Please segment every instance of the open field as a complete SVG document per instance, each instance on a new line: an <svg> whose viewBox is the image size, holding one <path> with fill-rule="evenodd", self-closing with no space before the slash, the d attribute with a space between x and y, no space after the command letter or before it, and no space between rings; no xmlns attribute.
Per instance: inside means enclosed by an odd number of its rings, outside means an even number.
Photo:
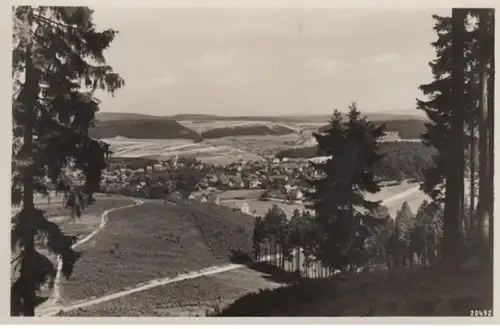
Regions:
<svg viewBox="0 0 500 329"><path fill-rule="evenodd" d="M68 301L89 298L125 289L143 282L161 277L171 276L228 262L233 250L251 250L251 233L253 222L252 217L233 212L229 209L209 204L201 204L193 201L188 205L164 204L160 202L152 202L124 210L118 210L109 214L109 219L105 229L86 244L77 249L84 251L83 257L76 264L74 273L70 280L62 282L62 296Z"/></svg>
<svg viewBox="0 0 500 329"><path fill-rule="evenodd" d="M166 160L174 155L194 157L205 163L214 163L227 164L238 161L239 159L257 161L262 159L261 157L243 150L226 146L215 146L207 142L196 143L190 140L174 139L161 140L145 139L131 139L118 137L120 138L116 138L102 139L111 145L111 149L114 157L122 157L133 158L137 157L158 159L159 160Z"/></svg>
<svg viewBox="0 0 500 329"><path fill-rule="evenodd" d="M243 199L252 199L259 198L261 194L266 190L264 189L240 189L236 190L229 190L223 191L217 194L221 201L222 200Z"/></svg>
<svg viewBox="0 0 500 329"><path fill-rule="evenodd" d="M159 117L129 113L104 113L99 115L99 126L93 130L97 138L104 138L109 140L118 153L114 156L133 157L168 157L175 153L190 155L198 157L205 162L224 163L231 162L240 158L255 158L254 154L267 154L280 150L292 147L306 147L315 146L315 141L311 134L326 126L329 116L303 117L264 117L260 118L250 117L223 117L198 115ZM402 117L397 115L381 116L377 118L376 124L386 124L388 135L380 141L395 141L419 139L422 131L424 122L416 117ZM202 141L201 134L206 139L198 144L192 141ZM157 140L145 138L162 138ZM128 137L128 142L123 141Z"/></svg>
<svg viewBox="0 0 500 329"><path fill-rule="evenodd" d="M306 130L300 132L288 134L280 135L231 136L218 138L209 138L199 142L195 142L190 139L138 139L119 136L112 138L101 139L110 144L114 157L125 157L129 158L136 157L149 158L161 160L165 160L174 155L194 157L205 163L222 164L228 164L237 161L241 159L247 161L257 161L262 160L263 155L273 155L281 151L287 151L297 148L311 148L315 146L316 142L312 135L312 131ZM397 135L392 134L384 138L380 141L387 142L402 141Z"/></svg>
<svg viewBox="0 0 500 329"><path fill-rule="evenodd" d="M287 123L283 122L283 123L264 121L239 121L215 120L199 121L196 120L192 121L179 121L180 124L200 134L202 134L208 131L213 129L228 128L249 127L258 126L263 126L271 128L276 125L282 126L294 131L298 129L295 124ZM321 126L321 123L317 123L317 127Z"/></svg>
<svg viewBox="0 0 500 329"><path fill-rule="evenodd" d="M288 149L292 147L307 147L316 145L316 142L311 134L302 133L302 134L271 135L255 136L235 136L219 138L214 138L207 140L213 145L224 147L236 148L249 151L250 152L262 154L273 154L278 151Z"/></svg>

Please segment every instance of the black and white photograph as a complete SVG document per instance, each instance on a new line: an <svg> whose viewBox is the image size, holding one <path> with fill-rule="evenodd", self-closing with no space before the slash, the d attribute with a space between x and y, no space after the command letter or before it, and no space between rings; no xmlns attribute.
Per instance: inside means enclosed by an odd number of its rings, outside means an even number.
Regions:
<svg viewBox="0 0 500 329"><path fill-rule="evenodd" d="M366 318L436 317L493 318L494 210L494 170L495 8L482 7L273 6L239 0L230 5L162 5L99 3L80 5L10 5L12 12L12 146L10 160L10 318L231 317L309 317Z"/></svg>

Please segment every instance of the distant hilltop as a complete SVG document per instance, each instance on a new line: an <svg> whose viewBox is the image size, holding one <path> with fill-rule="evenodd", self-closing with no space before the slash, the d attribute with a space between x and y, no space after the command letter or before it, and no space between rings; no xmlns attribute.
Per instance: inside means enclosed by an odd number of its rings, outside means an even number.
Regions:
<svg viewBox="0 0 500 329"><path fill-rule="evenodd" d="M180 121L251 121L282 122L291 122L295 123L308 122L327 122L330 118L332 114L315 114L293 115L267 116L251 116L247 115L241 116L223 116L207 114L182 114L159 116L136 113L110 112L99 112L97 115L97 119L102 121L126 119L160 119L158 118ZM415 114L399 114L387 112L369 113L363 113L370 120L396 120L417 119L422 120L423 118L419 111L415 110ZM403 113L410 111L402 111Z"/></svg>
<svg viewBox="0 0 500 329"><path fill-rule="evenodd" d="M107 138L164 139L188 139L197 142L208 139L242 136L274 136L295 134L305 141L310 139L312 131L323 131L327 125L330 117L326 115L294 116L222 116L199 114L181 114L170 116L157 116L135 113L116 113L104 112L97 114L96 126L90 129L91 136L98 138ZM366 116L376 124L386 124L386 129L393 137L403 139L420 139L420 135L425 131L425 120L416 116L381 113L373 113Z"/></svg>

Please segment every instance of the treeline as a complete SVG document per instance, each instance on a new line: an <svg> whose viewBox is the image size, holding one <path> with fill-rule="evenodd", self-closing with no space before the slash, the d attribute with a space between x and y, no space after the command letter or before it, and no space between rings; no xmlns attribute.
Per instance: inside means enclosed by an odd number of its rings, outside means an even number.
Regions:
<svg viewBox="0 0 500 329"><path fill-rule="evenodd" d="M405 179L414 179L418 181L423 181L425 177L424 174L425 170L431 166L433 159L437 152L434 148L425 145L419 142L385 142L379 144L379 153L385 156L375 165L374 171L375 175L386 180L394 180L401 181Z"/></svg>
<svg viewBox="0 0 500 329"><path fill-rule="evenodd" d="M421 119L402 119L400 120L373 120L372 122L377 125L385 125L387 131L393 132L397 132L400 138L405 139L420 139L422 135L426 130L425 121ZM328 129L328 125L319 128L319 132L325 132L326 129Z"/></svg>
<svg viewBox="0 0 500 329"><path fill-rule="evenodd" d="M214 128L206 131L200 135L204 138L220 138L234 136L251 136L274 135L283 135L290 134L296 131L292 129L281 125L274 125L270 126L262 124L254 124L250 125L246 125Z"/></svg>
<svg viewBox="0 0 500 329"><path fill-rule="evenodd" d="M379 125L385 124L386 131L391 131L397 132L402 139L420 139L422 134L426 131L425 122L424 120L414 119L409 119L405 120L401 120L373 121L374 124Z"/></svg>
<svg viewBox="0 0 500 329"><path fill-rule="evenodd" d="M364 217L364 225L369 233L366 238L362 256L363 261L349 266L349 270L357 271L361 270L386 269L402 267L427 266L437 264L440 258L440 251L442 239L442 208L435 204L424 201L419 208L416 214L413 214L407 203L403 203L395 218L391 218L387 208L383 206L379 206ZM264 261L285 271L295 271L298 277L327 277L334 274L335 270L323 264L318 259L322 251L316 248L316 243L321 234L313 224L313 214L307 210L303 211L295 210L291 218L287 218L285 212L275 204L263 217L256 217L253 234L253 259L258 262Z"/></svg>
<svg viewBox="0 0 500 329"><path fill-rule="evenodd" d="M434 148L427 146L420 142L385 142L378 145L378 152L385 156L375 165L374 174L385 180L391 180L401 181L405 179L414 179L418 181L424 181L424 171L432 165L433 157L437 153ZM321 151L316 147L304 147L302 148L297 148L280 151L275 156L279 158L310 158L322 155Z"/></svg>

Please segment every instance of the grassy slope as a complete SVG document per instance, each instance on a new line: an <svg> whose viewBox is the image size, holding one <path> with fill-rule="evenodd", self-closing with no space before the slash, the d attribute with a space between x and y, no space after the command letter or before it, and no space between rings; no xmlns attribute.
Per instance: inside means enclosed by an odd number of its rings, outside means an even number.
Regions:
<svg viewBox="0 0 500 329"><path fill-rule="evenodd" d="M101 215L108 209L123 207L134 203L133 201L125 199L109 198L98 198L95 203L86 208L81 218L74 218L76 219L69 218L60 223L61 229L70 234L84 237L94 231L101 223Z"/></svg>
<svg viewBox="0 0 500 329"><path fill-rule="evenodd" d="M208 311L212 313L215 309L222 309L218 316L365 316L369 315L374 316L468 316L471 310L487 310L492 308L492 272L491 267L448 272L436 268L426 269L403 269L386 272L354 274L343 279L338 278L305 280L296 285L283 286L278 279L251 269L245 268L155 288L133 294L86 308L72 311L60 316L203 316Z"/></svg>
<svg viewBox="0 0 500 329"><path fill-rule="evenodd" d="M493 309L493 280L491 267L474 269L447 271L440 269L406 269L375 273L365 273L351 276L344 282L337 278L305 281L299 284L274 290L266 290L244 296L221 312L220 316L365 316L369 314L373 316L469 316L469 311L475 309L484 310Z"/></svg>
<svg viewBox="0 0 500 329"><path fill-rule="evenodd" d="M101 214L105 211L112 208L124 206L132 203L130 200L104 197L97 197L96 202L86 208L83 212L81 218L72 218L70 209L64 208L60 196L53 196L49 204L45 198L37 198L36 203L37 208L45 211L45 216L53 222L58 224L62 231L68 234L83 238L91 233L98 228L101 222ZM36 239L37 248L44 253L48 251L43 239ZM11 272L11 280L15 278L18 273ZM12 209L13 214L17 213L19 209ZM11 257L16 256L12 253ZM42 294L47 293L43 290ZM52 258L52 253L49 258Z"/></svg>
<svg viewBox="0 0 500 329"><path fill-rule="evenodd" d="M126 316L204 316L206 312L229 304L247 293L255 292L263 288L276 288L282 285L266 278L259 272L246 268L241 268L235 270L175 283L136 293L86 308L74 310L60 315L63 316L84 316L88 317L103 316L113 317Z"/></svg>
<svg viewBox="0 0 500 329"><path fill-rule="evenodd" d="M112 212L109 216L109 221L105 229L92 240L81 248L85 253L76 265L74 274L63 286L63 296L69 300L75 300L98 296L127 288L149 280L176 275L182 273L228 262L232 250L251 251L251 235L253 224L253 218L231 210L210 204L203 204L193 201L188 205L165 205L161 202L153 202L121 211Z"/></svg>

